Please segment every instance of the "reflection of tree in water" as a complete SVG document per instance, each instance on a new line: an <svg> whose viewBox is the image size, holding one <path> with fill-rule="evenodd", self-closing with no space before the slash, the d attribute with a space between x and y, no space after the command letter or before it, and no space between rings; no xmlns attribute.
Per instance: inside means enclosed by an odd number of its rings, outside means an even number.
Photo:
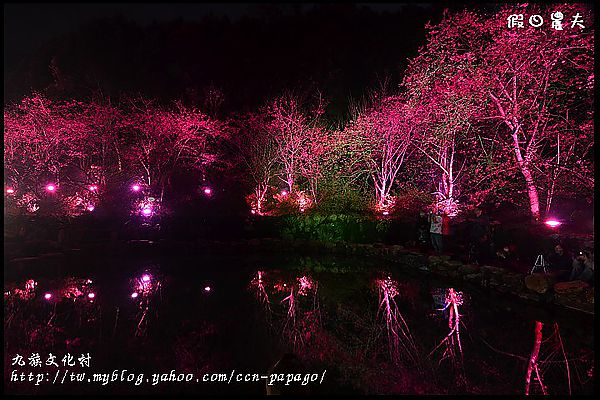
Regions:
<svg viewBox="0 0 600 400"><path fill-rule="evenodd" d="M416 366L420 366L420 358L419 353L411 333L402 315L399 310L394 298L399 295L399 290L398 283L389 277L382 279L377 279L375 283L378 289L379 297L379 315L382 315L386 327L388 342L388 346L391 359L394 363L398 363L403 359L408 360Z"/></svg>
<svg viewBox="0 0 600 400"><path fill-rule="evenodd" d="M443 306L439 311L444 311L448 316L448 322L449 332L439 344L433 349L429 355L432 356L439 348L444 348L439 363L440 364L445 360L449 360L455 375L456 382L464 387L467 383L464 367L464 362L462 346L460 335L461 315L458 308L463 305L463 293L457 291L452 288L448 288L445 294ZM434 293L434 302L439 302L439 296L436 300Z"/></svg>
<svg viewBox="0 0 600 400"><path fill-rule="evenodd" d="M544 323L535 320L534 329L534 338L531 352L527 357L522 355L510 353L496 348L483 339L482 340L489 348L498 353L518 360L525 365L524 395L535 394L555 394L552 389L557 390L564 386L562 382L566 381L569 395L573 394L573 384L578 383L582 389L593 379L593 352L583 352L576 356L568 354L558 323L550 325L551 331L545 339L543 333Z"/></svg>
<svg viewBox="0 0 600 400"><path fill-rule="evenodd" d="M282 335L291 345L294 351L303 350L315 340L316 332L321 328L321 315L318 297L318 282L314 281L309 275L303 275L291 280L273 278L274 273L269 273L270 279L277 279L274 283L266 279L267 275L264 271L257 271L250 284L250 288L254 293L258 302L263 305L267 313L267 321L273 330L275 321L282 321L281 328ZM272 293L270 297L267 289L272 287ZM283 297L279 302L274 300Z"/></svg>

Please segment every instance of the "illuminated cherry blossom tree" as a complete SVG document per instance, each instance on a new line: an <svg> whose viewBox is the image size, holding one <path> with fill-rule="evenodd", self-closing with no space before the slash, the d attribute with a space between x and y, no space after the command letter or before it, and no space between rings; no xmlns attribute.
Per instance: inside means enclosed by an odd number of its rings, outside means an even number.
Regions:
<svg viewBox="0 0 600 400"><path fill-rule="evenodd" d="M211 138L216 137L221 133L220 125L197 110L189 109L177 103L173 109L167 109L158 106L148 99L130 99L124 126L125 135L122 140L122 146L126 147L126 158L132 173L140 175L147 186L153 190L160 192L161 199L170 176L177 168L188 169L202 169L216 161L218 157L214 149L211 145Z"/></svg>
<svg viewBox="0 0 600 400"><path fill-rule="evenodd" d="M58 186L65 176L66 167L75 163L83 156L82 149L89 131L87 127L78 116L83 104L75 101L55 103L39 94L35 93L24 99L18 104L6 107L4 114L4 134L5 144L4 148L5 176L19 187L35 192L40 192L49 181Z"/></svg>
<svg viewBox="0 0 600 400"><path fill-rule="evenodd" d="M293 194L296 189L296 180L300 176L303 163L303 157L310 155L305 149L320 131L318 127L318 120L323 111L323 104L320 97L317 106L307 111L308 105L303 103L294 95L287 93L272 101L267 108L267 113L271 119L270 128L273 132L277 147L278 160L281 165L282 179L287 185L288 193ZM319 153L315 150L310 156L318 157Z"/></svg>
<svg viewBox="0 0 600 400"><path fill-rule="evenodd" d="M268 122L263 114L248 114L243 117L241 122L237 123L242 126L238 133L234 138L233 142L247 169L246 176L250 178L245 180L250 181L254 191L251 202L253 212L262 215L264 211L267 194L277 174L277 143Z"/></svg>
<svg viewBox="0 0 600 400"><path fill-rule="evenodd" d="M572 27L566 22L562 31L552 28L549 20L543 27L507 28L507 19L510 14L549 15L555 12L554 8L533 4L520 6L506 6L499 13L481 14L467 11L453 14L447 13L441 23L430 28L427 47L423 48L409 70L408 86L413 89L412 94L436 104L435 97L418 90L437 86L436 92L448 100L461 100L448 102L441 109L451 111L455 105L471 104L463 109L462 116L451 121L463 125L477 115L472 106L480 105L487 107L477 118L481 128L474 133L482 147L472 146L472 160L491 161L481 164L471 176L471 185L478 186L479 194L487 192L481 185L487 186L489 195L495 192L495 188L505 188L511 180L519 176L524 187L531 215L539 219L542 200L539 190L545 187L546 210L549 211L553 196L568 189L564 177L567 173L578 182L575 190L589 192L593 186L590 149L594 139L591 134L593 71L593 29L590 22L586 28ZM593 20L590 7L571 3L562 9L564 15L572 16L579 12L587 22ZM498 166L499 156L495 152L501 154L504 161Z"/></svg>
<svg viewBox="0 0 600 400"><path fill-rule="evenodd" d="M308 182L308 187L311 197L316 204L319 200L319 185L330 165L333 160L330 156L334 143L333 139L327 129L317 128L313 128L306 131L306 142L302 150L300 169L301 176Z"/></svg>
<svg viewBox="0 0 600 400"><path fill-rule="evenodd" d="M478 91L472 90L474 83L472 79L475 59L471 53L457 54L456 50L465 38L465 33L459 34L452 27L446 27L444 40L438 40L435 33L430 33L427 47L423 48L418 56L412 60L406 74L403 84L409 99L409 106L419 118L414 118L414 123L419 125L418 134L413 143L418 150L418 154L425 156L424 163L433 167L435 193L439 203L449 215L456 215L458 208L457 198L461 193L458 186L459 179L467 166L467 160L474 160L473 154L479 150L473 139L472 124L480 112L483 97Z"/></svg>
<svg viewBox="0 0 600 400"><path fill-rule="evenodd" d="M408 151L416 133L416 126L413 122L413 110L404 102L397 97L389 97L379 100L373 105L359 112L345 130L345 138L351 145L351 151L364 162L364 166L373 181L375 189L376 209L386 212L393 207L393 200L391 193Z"/></svg>

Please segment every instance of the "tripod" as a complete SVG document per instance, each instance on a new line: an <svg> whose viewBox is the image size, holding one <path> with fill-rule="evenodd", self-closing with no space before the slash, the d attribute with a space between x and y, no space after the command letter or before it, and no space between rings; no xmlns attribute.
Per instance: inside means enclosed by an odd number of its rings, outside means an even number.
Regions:
<svg viewBox="0 0 600 400"><path fill-rule="evenodd" d="M533 274L536 269L541 267L543 269L544 273L547 273L546 266L547 264L542 254L539 254L537 257L533 267L532 268L530 272L530 274Z"/></svg>

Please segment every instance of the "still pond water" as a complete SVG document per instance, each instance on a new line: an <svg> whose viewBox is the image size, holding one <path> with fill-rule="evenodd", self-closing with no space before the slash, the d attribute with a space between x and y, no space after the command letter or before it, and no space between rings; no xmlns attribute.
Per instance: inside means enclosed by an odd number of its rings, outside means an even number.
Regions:
<svg viewBox="0 0 600 400"><path fill-rule="evenodd" d="M291 383L282 389L298 393L413 394L522 394L526 384L528 360L533 348L536 320L543 323L538 369L547 394L593 393L594 336L593 317L570 312L553 312L481 289L452 287L416 273L410 276L384 264L350 259L271 256L242 257L233 255L171 259L133 257L114 259L91 258L77 262L51 262L17 271L5 268L5 391L9 393L124 393L129 394L214 393L265 394L270 381L270 391L278 391L278 378ZM542 388L534 372L530 381L530 393L542 393ZM89 352L89 367L77 360ZM57 365L46 365L51 352ZM35 366L35 353L39 354L42 366Z"/></svg>

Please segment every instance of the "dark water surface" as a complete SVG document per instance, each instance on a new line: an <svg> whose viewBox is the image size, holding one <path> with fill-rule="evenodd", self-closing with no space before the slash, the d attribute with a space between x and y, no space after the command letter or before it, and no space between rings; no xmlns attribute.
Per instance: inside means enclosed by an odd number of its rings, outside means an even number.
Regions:
<svg viewBox="0 0 600 400"><path fill-rule="evenodd" d="M484 394L523 394L528 359L533 347L535 321L543 322L539 369L548 394L593 393L594 336L592 316L571 312L555 312L481 289L452 287L461 294L459 349L456 333L436 349L449 333L450 307L442 311L449 286L416 273L410 276L382 263L347 259L270 256L230 256L179 258L138 257L111 259L95 257L67 263L56 261L18 271L5 268L5 392L13 393L232 393L265 394L265 382L235 382L248 374L269 375L270 368L286 353L292 353L298 358L295 378L310 381L306 386L295 384L303 393ZM57 356L57 366L30 367L28 357L39 352L43 365L51 352ZM14 381L13 371L45 375L42 383ZM153 376L166 379L173 369L175 377L193 376L192 382L153 382ZM14 290L24 288L26 279L34 279L38 285L27 295ZM79 367L77 359L83 352L91 355L90 367ZM93 373L119 377L105 384L94 381ZM63 366L62 358L67 352L75 356L76 367ZM69 382L71 372L86 373L82 382ZM202 382L217 376L223 373L229 382ZM531 393L542 393L539 383L532 378ZM18 354L24 357L25 367L13 359ZM64 298L70 286L74 299ZM134 383L143 372L142 384ZM119 383L122 376L133 381ZM382 282L387 282L387 293L383 289Z"/></svg>

